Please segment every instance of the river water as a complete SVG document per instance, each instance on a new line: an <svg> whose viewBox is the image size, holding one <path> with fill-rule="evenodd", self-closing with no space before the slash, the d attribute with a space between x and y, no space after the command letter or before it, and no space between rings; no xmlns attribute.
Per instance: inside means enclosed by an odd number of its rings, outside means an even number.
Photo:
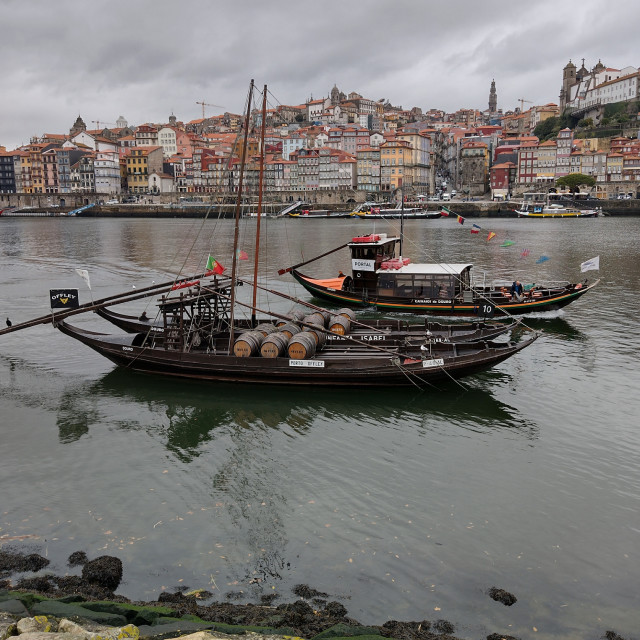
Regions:
<svg viewBox="0 0 640 640"><path fill-rule="evenodd" d="M460 637L481 638L494 631L526 638L599 638L608 628L628 636L640 630L640 477L638 292L640 219L600 218L591 220L481 220L479 235L452 219L406 221L404 254L420 261L471 262L488 277L522 281L603 279L594 290L562 311L527 320L544 333L535 344L489 372L435 389L386 391L257 388L167 380L121 371L92 351L44 324L0 337L1 486L0 541L3 547L46 554L55 573L65 573L70 552L120 556L125 568L119 593L136 600L155 600L162 589L207 588L218 598L250 603L274 591L291 602L293 585L306 583L344 604L352 618L376 625L388 620L449 619ZM48 288L78 286L82 302L169 279L182 267L184 274L198 272L207 253L230 267L233 221L53 218L0 220L0 312L16 323L48 313ZM263 220L260 273L272 287L306 298L306 293L277 270L324 252L373 227L351 220ZM302 269L309 274L330 276L350 266L345 250ZM495 602L486 594L490 587L504 588L519 599L511 608ZM255 219L240 224L240 246L252 255ZM85 328L112 329L92 313L74 320ZM600 272L580 273L580 262L600 255ZM398 221L377 223L375 232L398 232ZM268 302L261 295L259 305L287 311L289 301ZM75 267L89 269L92 292L74 272ZM123 309L140 313L145 303L136 301ZM251 275L251 260L239 262L241 273Z"/></svg>

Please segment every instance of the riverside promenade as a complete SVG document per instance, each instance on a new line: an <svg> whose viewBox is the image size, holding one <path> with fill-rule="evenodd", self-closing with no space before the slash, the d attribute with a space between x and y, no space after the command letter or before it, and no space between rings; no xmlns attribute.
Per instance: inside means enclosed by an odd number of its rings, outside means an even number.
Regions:
<svg viewBox="0 0 640 640"><path fill-rule="evenodd" d="M138 217L161 218L201 218L205 216L224 218L234 218L236 205L212 203L164 204L149 202L141 203L97 204L77 214L82 217L106 217L123 218ZM519 204L518 200L503 202L487 200L454 200L446 202L432 202L423 205L428 211L437 211L446 206L454 215L458 214L468 218L517 218L515 210ZM46 203L40 206L31 206L4 210L4 216L27 217L65 216L77 208L68 206L50 206ZM607 216L640 216L640 200L632 200L598 200L597 204ZM310 209L321 209L336 212L348 212L355 206L351 204L335 204L319 202L309 206ZM263 212L269 216L275 216L285 207L287 203L268 203L263 206ZM253 208L242 207L242 216L249 216ZM591 200L587 206L595 206Z"/></svg>

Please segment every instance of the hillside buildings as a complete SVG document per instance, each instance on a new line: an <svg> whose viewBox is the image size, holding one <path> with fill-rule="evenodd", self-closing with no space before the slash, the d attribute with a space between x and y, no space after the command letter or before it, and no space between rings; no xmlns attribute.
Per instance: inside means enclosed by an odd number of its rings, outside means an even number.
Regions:
<svg viewBox="0 0 640 640"><path fill-rule="evenodd" d="M513 110L500 110L495 79L490 84L487 110L461 108L451 114L440 110L403 109L384 99L374 100L353 92L346 94L334 86L325 98L307 100L299 105L281 105L266 112L264 189L285 199L326 191L341 193L344 200L360 198L386 200L433 195L443 180L463 197L490 196L503 199L525 190L548 188L558 178L577 171L595 177L600 195L634 191L640 168L637 128L635 137L620 136L614 140L578 138L570 127L560 131L554 139L542 142L532 133L538 125L566 111L580 115L601 113L602 105L618 101L634 101L640 96L640 79L637 68L612 69L599 62L589 72L583 65L579 70L570 62L565 66L559 104L536 105L523 98ZM0 146L0 193L94 193L112 197L122 194L229 194L237 191L241 157L240 114L227 113L183 123L172 113L167 122L131 125L120 115L115 126L89 130L79 114L66 134L44 134L12 152ZM242 188L256 190L260 140L254 134L248 137L247 177ZM260 131L262 112L256 109L252 114L252 131Z"/></svg>

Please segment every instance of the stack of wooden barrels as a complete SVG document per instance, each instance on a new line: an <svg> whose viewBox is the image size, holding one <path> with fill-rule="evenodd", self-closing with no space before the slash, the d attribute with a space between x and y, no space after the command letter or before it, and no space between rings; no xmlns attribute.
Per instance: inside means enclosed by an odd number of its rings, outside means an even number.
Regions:
<svg viewBox="0 0 640 640"><path fill-rule="evenodd" d="M286 355L291 359L307 359L312 357L325 346L327 337L327 331L340 335L349 334L351 323L355 318L355 314L350 308L337 310L335 316L326 311L320 311L307 315L303 315L297 312L292 313L289 320L280 320L275 324L265 323L257 325L253 330L242 332L234 342L233 352L236 357L250 357L259 355L268 358L277 358Z"/></svg>

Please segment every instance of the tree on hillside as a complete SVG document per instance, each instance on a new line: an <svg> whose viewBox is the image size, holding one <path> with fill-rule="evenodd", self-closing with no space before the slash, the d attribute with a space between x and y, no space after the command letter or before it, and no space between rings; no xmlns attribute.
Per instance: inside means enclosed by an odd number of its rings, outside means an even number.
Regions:
<svg viewBox="0 0 640 640"><path fill-rule="evenodd" d="M572 193L579 192L581 186L595 187L597 181L591 176L579 173L574 173L561 177L556 180L556 186L568 188Z"/></svg>

